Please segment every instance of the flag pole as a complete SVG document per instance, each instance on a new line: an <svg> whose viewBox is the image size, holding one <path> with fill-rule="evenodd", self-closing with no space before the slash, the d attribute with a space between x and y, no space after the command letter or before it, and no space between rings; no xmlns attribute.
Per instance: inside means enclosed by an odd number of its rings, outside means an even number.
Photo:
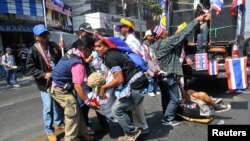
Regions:
<svg viewBox="0 0 250 141"><path fill-rule="evenodd" d="M45 0L43 0L43 11L44 19L45 27L47 28L46 14L46 11Z"/></svg>

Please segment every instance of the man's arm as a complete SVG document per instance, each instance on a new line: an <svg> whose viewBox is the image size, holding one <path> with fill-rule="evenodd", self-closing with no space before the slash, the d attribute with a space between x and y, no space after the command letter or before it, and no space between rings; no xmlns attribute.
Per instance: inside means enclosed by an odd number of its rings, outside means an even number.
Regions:
<svg viewBox="0 0 250 141"><path fill-rule="evenodd" d="M108 83L104 84L106 85L101 86L99 93L100 96L102 97L106 96L105 95L106 90L117 87L118 85L119 87L119 85L124 83L124 79L122 71L117 71L113 73L113 75L114 79Z"/></svg>

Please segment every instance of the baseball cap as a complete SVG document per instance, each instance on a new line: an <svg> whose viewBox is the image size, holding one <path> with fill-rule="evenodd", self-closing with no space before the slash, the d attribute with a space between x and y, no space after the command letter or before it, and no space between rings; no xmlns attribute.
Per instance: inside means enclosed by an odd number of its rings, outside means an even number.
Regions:
<svg viewBox="0 0 250 141"><path fill-rule="evenodd" d="M46 27L42 24L37 24L39 25L35 25L33 29L33 31L34 35L38 36L45 32L49 32Z"/></svg>
<svg viewBox="0 0 250 141"><path fill-rule="evenodd" d="M8 51L12 51L12 49L8 47L4 50Z"/></svg>
<svg viewBox="0 0 250 141"><path fill-rule="evenodd" d="M82 23L79 27L79 31L84 31L89 33L93 33L94 31L90 24L88 23Z"/></svg>
<svg viewBox="0 0 250 141"><path fill-rule="evenodd" d="M135 26L133 22L124 18L121 18L119 26L121 27L121 26L125 25L133 29L134 31L135 27Z"/></svg>
<svg viewBox="0 0 250 141"><path fill-rule="evenodd" d="M143 39L145 39L147 36L152 35L153 35L152 31L151 30L147 30L145 33L145 35Z"/></svg>

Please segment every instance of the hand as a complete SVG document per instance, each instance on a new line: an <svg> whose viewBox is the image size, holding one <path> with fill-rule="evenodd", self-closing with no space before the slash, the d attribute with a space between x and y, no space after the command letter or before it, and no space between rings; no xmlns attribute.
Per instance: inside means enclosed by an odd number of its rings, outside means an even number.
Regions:
<svg viewBox="0 0 250 141"><path fill-rule="evenodd" d="M64 40L59 40L58 46L59 44L60 49L63 48L65 48L65 44Z"/></svg>
<svg viewBox="0 0 250 141"><path fill-rule="evenodd" d="M196 18L196 20L201 21L205 20L203 19L208 15L205 14L203 15L201 15Z"/></svg>
<svg viewBox="0 0 250 141"><path fill-rule="evenodd" d="M100 96L102 98L106 97L105 96L106 90L103 86L105 85L101 86L99 89L98 96Z"/></svg>
<svg viewBox="0 0 250 141"><path fill-rule="evenodd" d="M47 73L49 72L45 73L45 77L43 77L47 80L49 80L51 77L51 73Z"/></svg>
<svg viewBox="0 0 250 141"><path fill-rule="evenodd" d="M97 103L91 102L87 105L87 106L95 110L98 110L99 109L99 105L95 104Z"/></svg>

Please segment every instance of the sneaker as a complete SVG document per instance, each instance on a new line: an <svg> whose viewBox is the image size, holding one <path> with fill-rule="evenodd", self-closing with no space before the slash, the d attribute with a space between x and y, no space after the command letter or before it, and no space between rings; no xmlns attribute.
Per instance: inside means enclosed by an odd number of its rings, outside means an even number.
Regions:
<svg viewBox="0 0 250 141"><path fill-rule="evenodd" d="M180 122L174 121L175 120L171 121L165 121L163 118L162 123L163 125L167 125L176 126L180 125Z"/></svg>
<svg viewBox="0 0 250 141"><path fill-rule="evenodd" d="M14 84L13 87L18 88L21 86L18 84Z"/></svg>
<svg viewBox="0 0 250 141"><path fill-rule="evenodd" d="M51 141L57 141L57 136L54 134L49 134L48 136L48 140Z"/></svg>
<svg viewBox="0 0 250 141"><path fill-rule="evenodd" d="M231 109L231 105L227 104L229 105L221 105L215 109L215 113L218 113L230 110Z"/></svg>
<svg viewBox="0 0 250 141"><path fill-rule="evenodd" d="M161 92L157 91L156 94L157 95L161 95Z"/></svg>
<svg viewBox="0 0 250 141"><path fill-rule="evenodd" d="M140 128L137 129L141 131L141 134L145 134L150 132L150 131L149 127L145 128L140 127Z"/></svg>
<svg viewBox="0 0 250 141"><path fill-rule="evenodd" d="M10 85L5 86L8 88L9 88L12 86Z"/></svg>
<svg viewBox="0 0 250 141"><path fill-rule="evenodd" d="M152 97L156 96L155 93L152 92L150 93L147 94Z"/></svg>
<svg viewBox="0 0 250 141"><path fill-rule="evenodd" d="M118 138L118 141L136 141L136 140L139 136L141 133L141 132L142 131L138 130L132 135L128 135L122 136Z"/></svg>
<svg viewBox="0 0 250 141"><path fill-rule="evenodd" d="M57 125L53 128L56 130L64 130L65 128L65 126L63 125Z"/></svg>
<svg viewBox="0 0 250 141"><path fill-rule="evenodd" d="M78 140L90 141L94 141L95 140L94 136L88 135L89 134L84 134L79 136L78 135Z"/></svg>
<svg viewBox="0 0 250 141"><path fill-rule="evenodd" d="M217 104L223 101L222 100L221 98L215 98L211 97L212 100Z"/></svg>

